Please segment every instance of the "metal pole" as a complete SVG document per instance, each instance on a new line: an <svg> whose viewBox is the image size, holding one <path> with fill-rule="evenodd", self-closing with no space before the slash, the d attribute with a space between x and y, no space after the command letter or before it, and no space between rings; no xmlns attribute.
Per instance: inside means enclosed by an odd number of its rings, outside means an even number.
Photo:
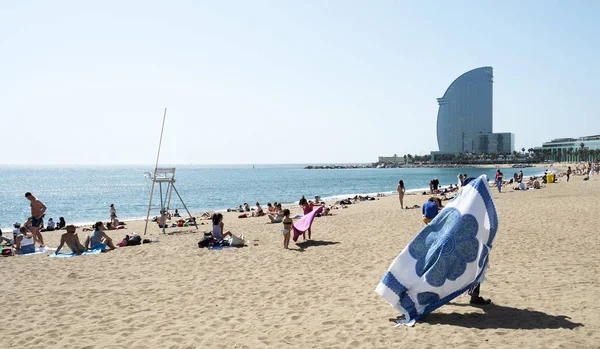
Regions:
<svg viewBox="0 0 600 349"><path fill-rule="evenodd" d="M164 124L165 124L167 108L165 107L163 116L163 120L161 128L161 133L159 141L159 145L157 155L155 166L155 169L152 180L152 186L149 203L146 222L144 231L144 235L146 235L149 217L151 209L153 195L154 185L155 185L156 173L158 166L159 157L161 148L162 140L164 129ZM162 200L162 194L161 196L161 202Z"/></svg>
<svg viewBox="0 0 600 349"><path fill-rule="evenodd" d="M195 219L192 219L193 218L186 205L175 187L173 182L172 186L176 193L183 205L186 211L190 217L194 223L194 227L195 226L197 230L198 228L198 227L197 223Z"/></svg>
<svg viewBox="0 0 600 349"><path fill-rule="evenodd" d="M151 208L153 196L154 187L155 183L154 181L156 174L156 172L155 172L152 179L152 186L150 196L149 204L147 213L147 217L144 231L144 235L146 235Z"/></svg>
<svg viewBox="0 0 600 349"><path fill-rule="evenodd" d="M161 205L161 218L163 234L167 233L166 232L165 230L166 224L166 218L163 199L162 194L162 182L159 182L160 197Z"/></svg>

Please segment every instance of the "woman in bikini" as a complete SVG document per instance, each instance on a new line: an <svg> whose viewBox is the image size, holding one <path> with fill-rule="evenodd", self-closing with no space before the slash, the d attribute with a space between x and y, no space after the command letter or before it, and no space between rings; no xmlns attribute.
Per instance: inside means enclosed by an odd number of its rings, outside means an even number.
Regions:
<svg viewBox="0 0 600 349"><path fill-rule="evenodd" d="M404 209L403 200L404 195L406 190L404 185L403 180L400 180L398 186L397 185L397 190L399 195L399 199L401 207L401 209Z"/></svg>

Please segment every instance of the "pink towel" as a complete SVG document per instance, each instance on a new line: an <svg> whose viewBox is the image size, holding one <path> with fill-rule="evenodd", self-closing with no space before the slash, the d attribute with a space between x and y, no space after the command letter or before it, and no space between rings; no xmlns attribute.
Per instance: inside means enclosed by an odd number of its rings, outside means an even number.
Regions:
<svg viewBox="0 0 600 349"><path fill-rule="evenodd" d="M293 225L294 235L292 240L297 241L298 237L308 230L311 226L314 218L318 213L322 212L324 206L319 206L312 209L314 210L305 215L295 223Z"/></svg>

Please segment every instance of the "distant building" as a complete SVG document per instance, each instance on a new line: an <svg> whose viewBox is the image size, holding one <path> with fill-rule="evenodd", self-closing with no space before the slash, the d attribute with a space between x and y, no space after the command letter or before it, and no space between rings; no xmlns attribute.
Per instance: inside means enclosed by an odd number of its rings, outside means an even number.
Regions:
<svg viewBox="0 0 600 349"><path fill-rule="evenodd" d="M596 136L591 136L575 138L562 138L556 139L543 143L541 147L534 148L535 151L543 154L545 158L549 158L554 161L565 161L570 162L587 160L587 161L600 159L600 135L594 135Z"/></svg>
<svg viewBox="0 0 600 349"><path fill-rule="evenodd" d="M600 149L600 134L595 136L591 136L576 138L561 138L552 140L548 142L542 143L544 144L540 147L535 148L545 150L543 149L554 150L552 149L571 150L571 151L580 149L591 150L595 150Z"/></svg>
<svg viewBox="0 0 600 349"><path fill-rule="evenodd" d="M437 99L439 106L437 124L437 135L439 151L431 153L434 159L436 154L485 153L511 153L514 149L514 133L493 133L493 67L482 67L464 73L451 83L442 98Z"/></svg>
<svg viewBox="0 0 600 349"><path fill-rule="evenodd" d="M476 151L473 153L497 154L501 154L512 153L515 148L514 139L514 135L511 133L488 133L486 134L478 134L476 139L475 146Z"/></svg>

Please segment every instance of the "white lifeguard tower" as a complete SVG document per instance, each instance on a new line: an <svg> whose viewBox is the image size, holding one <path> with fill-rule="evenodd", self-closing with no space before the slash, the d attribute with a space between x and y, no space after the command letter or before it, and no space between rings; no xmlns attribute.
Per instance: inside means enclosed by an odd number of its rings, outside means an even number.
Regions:
<svg viewBox="0 0 600 349"><path fill-rule="evenodd" d="M163 233L166 233L166 216L169 210L173 189L190 218L188 224L194 225L197 230L198 228L195 218L191 214L180 195L175 186L175 172L176 168L166 168L158 167L158 165L166 116L167 109L165 107L163 118L155 168L154 172L151 176L152 186L150 193L150 197L144 233L146 235L150 214L152 210L152 204L155 186L158 183L160 198L160 218L158 218L158 223L160 223ZM163 188L164 190L164 197L163 194Z"/></svg>
<svg viewBox="0 0 600 349"><path fill-rule="evenodd" d="M186 205L175 186L175 172L176 168L159 168L157 167L151 177L152 184L144 234L146 234L147 228L152 207L155 186L158 184L160 199L160 217L158 221L162 227L163 233L166 233L166 216L169 211L173 190L176 194L187 213L190 218L189 223L198 229L197 225L195 220L189 211Z"/></svg>

